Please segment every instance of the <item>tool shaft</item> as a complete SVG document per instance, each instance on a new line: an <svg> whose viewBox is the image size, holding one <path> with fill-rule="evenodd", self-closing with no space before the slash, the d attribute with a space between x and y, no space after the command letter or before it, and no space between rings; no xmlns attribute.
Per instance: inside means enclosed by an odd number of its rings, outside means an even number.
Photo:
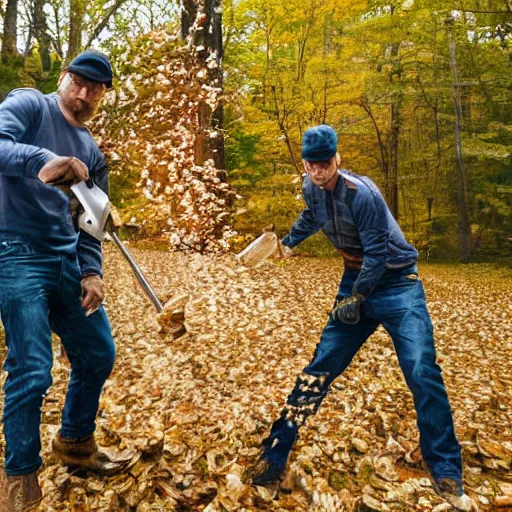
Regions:
<svg viewBox="0 0 512 512"><path fill-rule="evenodd" d="M148 282L137 264L127 249L118 237L115 231L111 230L109 232L116 245L130 265L136 277L144 291L155 307L158 313L161 313L164 308Z"/></svg>

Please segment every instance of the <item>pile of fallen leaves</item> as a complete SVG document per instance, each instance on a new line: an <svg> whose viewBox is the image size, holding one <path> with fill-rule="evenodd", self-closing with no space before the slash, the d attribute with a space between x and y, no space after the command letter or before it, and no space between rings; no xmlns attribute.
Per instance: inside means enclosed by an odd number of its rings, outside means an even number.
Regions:
<svg viewBox="0 0 512 512"><path fill-rule="evenodd" d="M215 54L203 59L204 47L192 44L192 39L186 44L173 32L162 30L142 36L119 54L117 61L122 73L118 81L119 87L107 93L105 104L91 126L100 146L109 159L112 173L126 175L133 173L140 176L137 186L142 196L132 206L122 205L127 221L139 225L141 235L168 235L172 248L204 252L218 252L228 248L228 240L233 234L230 223L230 207L237 196L224 179L225 172L215 168L213 159L197 165L196 152L209 141L222 135L211 127L207 120L217 106L222 94L220 84L212 81L210 68L218 65ZM202 18L198 15L193 31L204 29L199 23Z"/></svg>
<svg viewBox="0 0 512 512"><path fill-rule="evenodd" d="M435 494L422 466L414 408L389 337L381 328L369 339L346 372L336 380L317 415L309 419L293 452L287 478L280 488L253 487L244 480L244 472L257 457L259 445L280 410L301 369L310 361L336 291L341 272L341 261L294 258L283 263L267 262L259 268L244 271L231 255L191 255L141 250L133 251L162 300L182 292L190 295L186 311L187 334L176 340L160 335L153 310L114 248L106 248L107 307L118 349L117 364L102 396L97 433L102 445L137 451L130 470L118 477L104 478L71 473L50 457L50 440L58 428L69 372L66 361L57 358L54 368L54 384L44 404L42 434L45 466L40 476L45 498L39 510L50 511L240 511L306 511L323 512L363 510L445 511L451 508ZM420 268L435 329L438 354L455 419L457 433L463 448L466 492L485 510L512 507L512 338L509 330L512 318L512 275L488 266L427 266Z"/></svg>

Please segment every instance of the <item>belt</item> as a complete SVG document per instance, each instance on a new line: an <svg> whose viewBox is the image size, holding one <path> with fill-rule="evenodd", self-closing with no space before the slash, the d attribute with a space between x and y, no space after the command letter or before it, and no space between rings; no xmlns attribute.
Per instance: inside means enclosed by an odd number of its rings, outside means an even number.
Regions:
<svg viewBox="0 0 512 512"><path fill-rule="evenodd" d="M337 249L343 257L344 263L344 267L347 269L356 270L360 270L362 265L362 260L363 260L362 256L352 254L345 251L341 249Z"/></svg>
<svg viewBox="0 0 512 512"><path fill-rule="evenodd" d="M355 270L361 270L362 264L362 262L350 260L345 258L343 258L344 260L344 266L346 269Z"/></svg>

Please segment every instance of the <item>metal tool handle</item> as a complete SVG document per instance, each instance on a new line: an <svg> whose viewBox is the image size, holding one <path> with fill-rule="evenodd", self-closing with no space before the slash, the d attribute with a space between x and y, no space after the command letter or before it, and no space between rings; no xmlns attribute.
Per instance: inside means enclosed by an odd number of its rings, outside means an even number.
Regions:
<svg viewBox="0 0 512 512"><path fill-rule="evenodd" d="M162 313L163 307L161 303L135 261L127 249L118 237L115 231L109 229L109 233L113 239L116 245L130 265L136 277L144 291L155 307L158 313Z"/></svg>

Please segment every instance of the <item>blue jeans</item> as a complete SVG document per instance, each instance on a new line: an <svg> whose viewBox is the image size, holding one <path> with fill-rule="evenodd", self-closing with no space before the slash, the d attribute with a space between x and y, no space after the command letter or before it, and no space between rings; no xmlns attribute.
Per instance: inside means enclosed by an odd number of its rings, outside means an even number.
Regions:
<svg viewBox="0 0 512 512"><path fill-rule="evenodd" d="M6 473L10 476L27 474L38 469L42 463L40 455L40 426L42 401L51 383L52 354L51 333L55 332L60 338L71 364L71 374L62 417L61 433L63 437L75 439L92 434L95 429L95 420L103 384L110 374L114 363L115 349L108 320L103 307L87 318L81 304L81 277L77 258L55 253L37 252L26 239L0 234L0 314L5 329L7 353L3 369L9 373L5 384L4 429L6 444Z"/></svg>
<svg viewBox="0 0 512 512"><path fill-rule="evenodd" d="M304 416L314 413L327 393L330 383L345 370L368 337L382 324L392 338L399 362L407 384L412 392L417 413L422 456L435 480L446 477L462 480L461 450L455 435L452 416L440 369L436 362L432 323L427 310L423 286L417 275L417 267L413 266L405 269L395 270L386 270L374 291L362 305L360 322L352 325L330 319L323 332L312 361L304 370L305 376L299 377L295 388L288 397L287 404ZM339 287L337 300L351 295L352 286L358 274L358 270L346 270ZM318 380L311 381L312 376Z"/></svg>

